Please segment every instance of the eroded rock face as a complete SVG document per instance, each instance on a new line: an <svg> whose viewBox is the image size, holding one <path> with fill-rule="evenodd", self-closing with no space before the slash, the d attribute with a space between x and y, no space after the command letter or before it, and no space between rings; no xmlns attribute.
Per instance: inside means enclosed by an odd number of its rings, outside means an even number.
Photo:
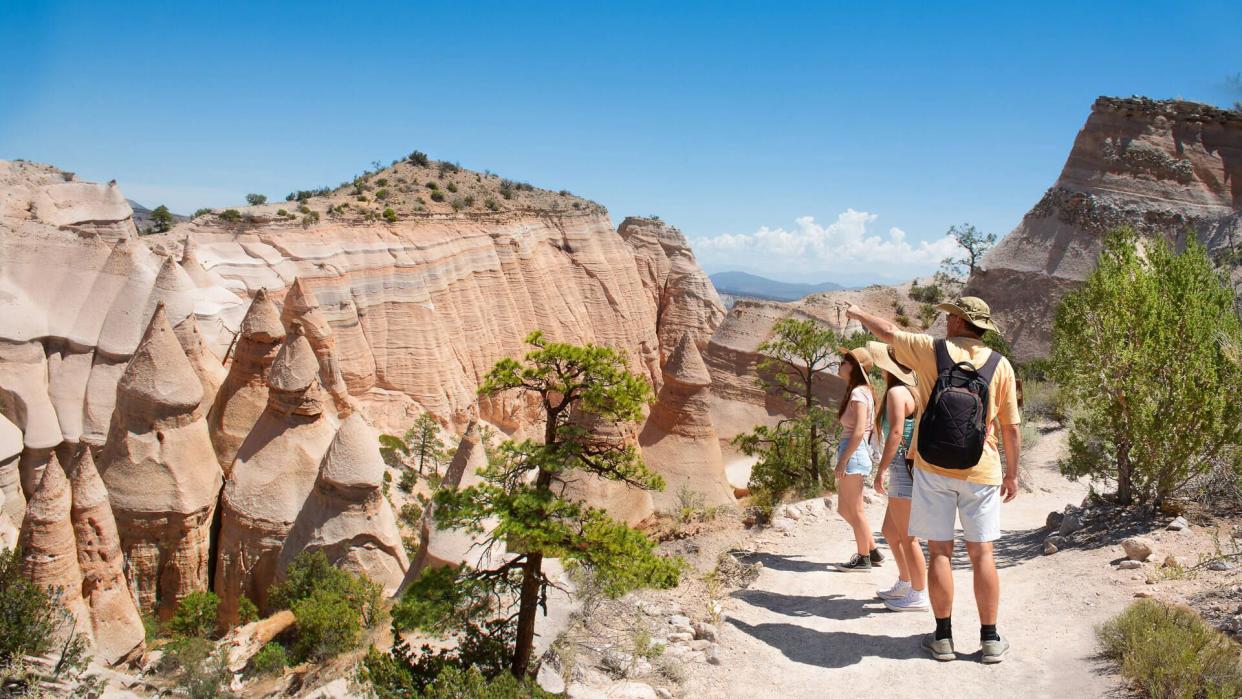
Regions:
<svg viewBox="0 0 1242 699"><path fill-rule="evenodd" d="M365 422L360 414L354 413L345 419L324 456L314 488L299 512L278 559L278 567L281 575L299 552L323 551L333 565L362 574L383 585L387 595L396 592L408 568L409 563L391 505L382 492L383 478L386 468L379 451L378 436Z"/></svg>
<svg viewBox="0 0 1242 699"><path fill-rule="evenodd" d="M711 416L710 389L712 379L691 335L687 331L664 365L664 384L639 439L646 465L665 479L665 491L653 493L653 504L657 510L670 511L678 506L680 492L684 489L700 494L706 507L734 504L733 490L726 477L719 439Z"/></svg>
<svg viewBox="0 0 1242 699"><path fill-rule="evenodd" d="M421 540L420 547L409 569L409 581L415 579L426 569L465 563L475 566L485 553L477 545L481 538L459 529L442 529L435 525L433 506L427 506L421 525ZM440 487L455 489L473 486L482 481L478 472L487 466L487 457L477 421L472 421L468 426L445 473Z"/></svg>
<svg viewBox="0 0 1242 699"><path fill-rule="evenodd" d="M213 405L219 390L227 376L227 372L219 358L208 348L195 318L191 315L174 327L174 331L203 388L203 394L199 409L205 416Z"/></svg>
<svg viewBox="0 0 1242 699"><path fill-rule="evenodd" d="M335 355L335 340L333 331L322 311L313 291L298 277L290 287L285 296L280 318L287 329L292 329L295 323L300 324L320 364L320 381L331 396L339 415L353 411L348 390Z"/></svg>
<svg viewBox="0 0 1242 699"><path fill-rule="evenodd" d="M72 498L71 518L76 537L78 560L82 576L82 595L89 609L95 644L94 651L97 659L111 665L141 656L145 648L145 628L123 571L125 566L119 535L106 488L96 469L89 447L82 446L75 457L70 479Z"/></svg>
<svg viewBox="0 0 1242 699"><path fill-rule="evenodd" d="M212 442L221 467L228 474L238 450L268 405L268 373L286 336L278 311L265 290L260 288L240 326L238 339L234 348L228 373L217 393L215 402L208 416Z"/></svg>
<svg viewBox="0 0 1242 699"><path fill-rule="evenodd" d="M276 580L280 554L319 477L320 465L337 431L337 421L325 404L325 397L319 383L319 364L309 343L299 331L286 337L268 371L268 401L265 409L238 450L221 498L221 524L214 588L221 601L221 618L227 623L236 623L239 600L244 595L264 610L270 585Z"/></svg>
<svg viewBox="0 0 1242 699"><path fill-rule="evenodd" d="M100 471L109 494L129 568L128 575L142 609L158 611L161 618L170 617L180 599L191 592L206 589L210 565L210 527L222 481L205 420L199 409L203 394L202 385L160 306L156 309L141 343L117 384L116 412L101 456Z"/></svg>
<svg viewBox="0 0 1242 699"><path fill-rule="evenodd" d="M0 413L0 495L3 499L0 519L7 521L9 527L19 526L25 515L26 500L21 484L19 469L20 456L24 446L21 430ZM11 547L15 541L9 540L2 544ZM1 521L0 528L8 530ZM1 542L4 535L0 534Z"/></svg>
<svg viewBox="0 0 1242 699"><path fill-rule="evenodd" d="M1082 283L1093 270L1107 232L1125 225L1144 235L1180 242L1189 228L1213 252L1235 246L1242 231L1242 115L1191 102L1098 98L1076 139L1059 178L1021 223L984 258L981 271L968 282L967 292L988 300L1019 360L1047 355L1050 348L1051 324L1059 299Z"/></svg>
<svg viewBox="0 0 1242 699"><path fill-rule="evenodd" d="M87 639L91 639L91 616L82 595L83 578L79 563L74 528L71 519L72 497L69 480L54 455L43 471L42 477L29 502L20 535L23 558L23 572L34 583L60 590L60 601L76 619L74 632L83 634Z"/></svg>

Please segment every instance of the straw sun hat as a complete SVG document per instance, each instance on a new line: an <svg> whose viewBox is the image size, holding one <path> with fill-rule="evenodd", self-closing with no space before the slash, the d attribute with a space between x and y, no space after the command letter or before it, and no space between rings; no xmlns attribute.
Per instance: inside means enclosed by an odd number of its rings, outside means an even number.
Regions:
<svg viewBox="0 0 1242 699"><path fill-rule="evenodd" d="M844 347L838 347L836 351L839 356L844 359L846 355L852 356L861 366L864 372L870 371L873 365L873 360L871 354L864 348L848 349Z"/></svg>
<svg viewBox="0 0 1242 699"><path fill-rule="evenodd" d="M866 346L866 350L872 363L877 367L893 375L904 384L909 387L914 387L917 382L914 372L902 366L895 358L891 346L877 341L869 341Z"/></svg>

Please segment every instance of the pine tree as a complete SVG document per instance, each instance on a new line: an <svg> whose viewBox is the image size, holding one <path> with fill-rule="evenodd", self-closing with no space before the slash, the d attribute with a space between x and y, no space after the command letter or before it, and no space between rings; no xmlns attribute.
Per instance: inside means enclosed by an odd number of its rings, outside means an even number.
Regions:
<svg viewBox="0 0 1242 699"><path fill-rule="evenodd" d="M493 568L472 570L464 567L422 575L407 591L394 611L394 626L440 630L465 628L462 661L485 665L477 656L481 649L504 647L510 672L523 678L530 668L536 613L546 602L550 582L543 568L545 558L557 558L570 569L583 569L593 575L606 593L617 596L642 586L671 587L678 583L680 562L657 555L652 542L642 533L608 517L604 511L563 497L556 481L575 471L647 489L662 489L663 479L647 469L634 445L600 437L589 425L613 425L638 421L652 394L646 380L630 372L624 357L612 349L591 345L580 346L549 342L537 331L526 338L534 348L522 361L503 359L487 375L479 394L490 396L516 392L537 398L544 417L542 440L506 441L493 451L479 485L458 490L443 489L434 496L434 517L441 528L462 528L484 538L481 547L501 546L509 555ZM485 532L484 521L494 524Z"/></svg>

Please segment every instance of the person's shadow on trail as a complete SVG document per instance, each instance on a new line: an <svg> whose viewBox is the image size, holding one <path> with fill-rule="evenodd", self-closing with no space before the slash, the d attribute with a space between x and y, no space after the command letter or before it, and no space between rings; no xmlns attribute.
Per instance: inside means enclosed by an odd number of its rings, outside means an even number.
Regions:
<svg viewBox="0 0 1242 699"><path fill-rule="evenodd" d="M849 598L839 594L819 595L791 595L761 590L745 589L732 593L733 597L754 606L782 615L802 617L814 616L833 619L858 619L869 615L874 612L885 611L883 605L877 600L862 600Z"/></svg>
<svg viewBox="0 0 1242 699"><path fill-rule="evenodd" d="M921 634L906 636L869 635L842 631L819 631L793 624L771 623L752 625L730 618L728 622L741 631L780 651L787 658L795 662L826 668L844 668L858 663L865 657L878 657L901 660L927 657L920 647Z"/></svg>
<svg viewBox="0 0 1242 699"><path fill-rule="evenodd" d="M765 568L779 571L792 572L815 572L828 570L832 569L832 564L810 561L799 555L786 555L764 552L746 552L735 554L736 559L745 564L761 563Z"/></svg>

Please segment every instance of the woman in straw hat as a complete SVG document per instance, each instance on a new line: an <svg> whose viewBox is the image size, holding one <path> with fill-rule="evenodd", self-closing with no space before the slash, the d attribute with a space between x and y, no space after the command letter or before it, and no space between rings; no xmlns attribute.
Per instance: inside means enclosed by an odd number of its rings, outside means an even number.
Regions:
<svg viewBox="0 0 1242 699"><path fill-rule="evenodd" d="M883 452L874 481L875 492L888 495L888 503L882 528L884 538L888 542L898 569L898 580L891 588L876 592L888 609L895 611L923 611L928 609L926 562L919 541L908 532L914 483L911 463L906 459L914 429L917 405L913 390L917 379L913 372L897 362L889 346L879 342L868 342L867 350L875 366L884 372L885 389L876 426L877 432L884 440ZM887 493L884 478L887 471L889 475Z"/></svg>
<svg viewBox="0 0 1242 699"><path fill-rule="evenodd" d="M872 467L870 448L875 416L875 398L866 373L872 366L871 356L863 347L850 350L838 348L842 360L837 373L846 383L846 388L840 403L838 419L842 429L842 437L838 448L835 472L838 491L838 511L854 531L857 551L848 562L835 565L841 572L865 572L882 562L883 557L877 548L864 511L863 491L865 480L870 474Z"/></svg>

